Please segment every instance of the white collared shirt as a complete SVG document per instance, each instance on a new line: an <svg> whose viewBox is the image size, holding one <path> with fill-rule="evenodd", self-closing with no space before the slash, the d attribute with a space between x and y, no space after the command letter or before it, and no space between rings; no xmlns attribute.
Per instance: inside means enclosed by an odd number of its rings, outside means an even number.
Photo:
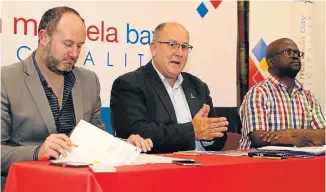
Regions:
<svg viewBox="0 0 326 192"><path fill-rule="evenodd" d="M189 106L184 93L182 86L183 78L181 74L177 77L177 79L175 83L172 88L169 82L157 69L152 61L154 69L158 74L164 85L167 91L172 102L173 106L176 116L178 124L187 123L192 121L192 118ZM195 142L196 146L195 150L198 151L206 151L200 142L196 140ZM207 146L213 144L213 141L209 142L203 142L204 146Z"/></svg>

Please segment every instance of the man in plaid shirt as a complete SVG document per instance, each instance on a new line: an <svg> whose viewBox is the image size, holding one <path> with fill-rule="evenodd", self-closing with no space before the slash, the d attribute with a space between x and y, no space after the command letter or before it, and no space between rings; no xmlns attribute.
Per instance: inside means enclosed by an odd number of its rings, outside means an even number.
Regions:
<svg viewBox="0 0 326 192"><path fill-rule="evenodd" d="M250 89L246 95L240 108L240 115L243 126L239 149L243 149L255 148L270 145L297 146L318 146L325 145L325 132L326 122L319 103L311 92L303 89L303 86L295 78L301 67L301 60L305 53L300 52L295 42L291 39L283 38L274 41L267 46L266 53L266 59L268 66L268 70L271 76Z"/></svg>

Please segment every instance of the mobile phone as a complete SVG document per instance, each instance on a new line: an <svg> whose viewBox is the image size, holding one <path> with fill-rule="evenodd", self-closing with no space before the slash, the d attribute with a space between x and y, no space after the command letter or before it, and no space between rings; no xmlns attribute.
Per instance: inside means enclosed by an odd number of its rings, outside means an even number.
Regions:
<svg viewBox="0 0 326 192"><path fill-rule="evenodd" d="M63 166L63 163L61 162L56 162L50 161L50 165L59 166Z"/></svg>
<svg viewBox="0 0 326 192"><path fill-rule="evenodd" d="M265 152L248 152L248 156L251 157L265 158L276 159L287 159L288 157L288 155L284 153L280 152L271 152L273 151L268 152L264 151Z"/></svg>
<svg viewBox="0 0 326 192"><path fill-rule="evenodd" d="M68 162L64 165L67 167L79 168L86 167L87 167L91 164L85 163L72 162Z"/></svg>
<svg viewBox="0 0 326 192"><path fill-rule="evenodd" d="M179 165L192 166L201 166L202 164L202 163L194 161L195 160L173 160L172 162Z"/></svg>

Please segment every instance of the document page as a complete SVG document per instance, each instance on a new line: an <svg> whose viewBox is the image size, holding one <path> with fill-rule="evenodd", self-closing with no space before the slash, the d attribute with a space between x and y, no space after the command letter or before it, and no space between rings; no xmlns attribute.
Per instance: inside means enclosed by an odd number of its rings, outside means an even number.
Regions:
<svg viewBox="0 0 326 192"><path fill-rule="evenodd" d="M131 163L140 155L141 149L113 136L105 131L100 129L93 125L83 120L81 120L75 128L70 136L71 142L79 147L72 147L72 152L67 152L67 157L61 157L56 161L63 162L75 162L95 164L103 164L115 166L127 165Z"/></svg>

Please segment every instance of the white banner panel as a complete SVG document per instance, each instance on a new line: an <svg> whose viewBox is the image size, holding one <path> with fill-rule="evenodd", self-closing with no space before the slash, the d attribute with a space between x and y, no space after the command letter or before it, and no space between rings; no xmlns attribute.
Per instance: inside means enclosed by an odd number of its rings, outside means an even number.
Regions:
<svg viewBox="0 0 326 192"><path fill-rule="evenodd" d="M302 62L302 68L297 77L298 80L304 85L305 89L312 90L320 102L325 113L326 111L326 92L325 71L325 29L325 1L319 1L293 0L291 1L266 1L260 2L254 1L250 3L249 52L250 58L249 81L250 87L269 76L265 56L266 46L271 42L279 38L286 37L293 39L297 44L300 50L304 52L305 56Z"/></svg>
<svg viewBox="0 0 326 192"><path fill-rule="evenodd" d="M109 107L111 86L115 78L123 74L136 69L140 66L145 65L151 58L149 45L152 39L152 32L159 23L166 22L178 22L188 29L190 33L190 43L194 48L190 55L184 71L194 74L208 84L215 107L236 107L237 103L236 95L236 58L237 36L237 1L227 1L213 2L207 1L126 1L88 2L82 1L60 2L17 2L7 1L2 3L2 65L9 65L27 57L37 48L37 29L41 17L46 10L56 6L69 6L77 10L84 19L87 30L86 44L84 45L77 64L79 66L85 67L97 73L101 84L101 96L103 108ZM104 119L111 116L105 112Z"/></svg>
<svg viewBox="0 0 326 192"><path fill-rule="evenodd" d="M237 29L237 1L223 1L216 9L211 2L190 1L186 2L162 2L110 1L108 2L18 2L3 2L2 16L3 24L3 65L11 64L27 57L37 46L37 26L44 11L55 6L68 5L78 10L85 20L87 31L87 42L84 47L77 65L86 67L96 72L99 76L102 88L101 97L104 106L109 106L110 90L114 79L120 75L133 70L146 63L150 60L149 44L152 39L152 32L159 23L170 21L178 22L185 26L190 32L190 42L194 47L185 70L199 77L209 85L214 104L218 107L236 107L236 51ZM207 11L206 15L202 18L197 9L201 10L202 15Z"/></svg>

